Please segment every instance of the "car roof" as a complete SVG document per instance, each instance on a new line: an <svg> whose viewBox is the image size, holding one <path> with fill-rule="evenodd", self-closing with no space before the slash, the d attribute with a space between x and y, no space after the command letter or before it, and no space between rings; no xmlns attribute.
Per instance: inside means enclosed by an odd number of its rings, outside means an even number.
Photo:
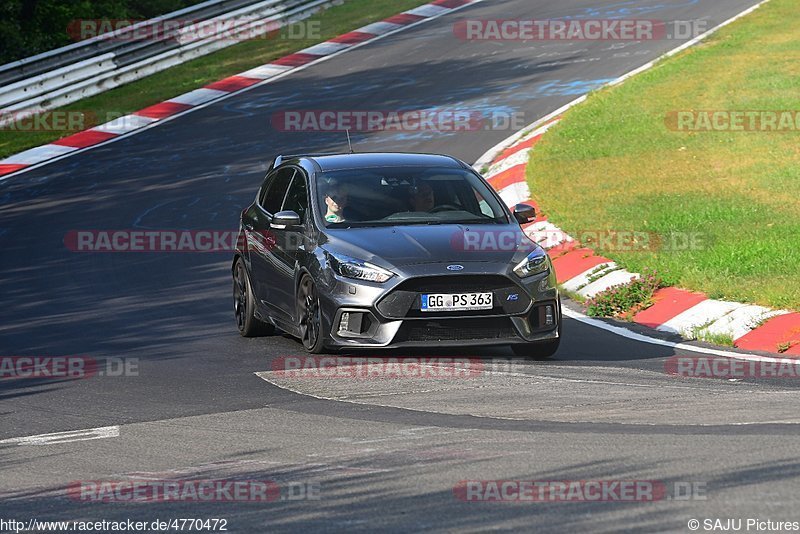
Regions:
<svg viewBox="0 0 800 534"><path fill-rule="evenodd" d="M313 161L322 171L330 171L348 169L378 167L409 166L434 167L464 168L463 164L458 160L450 156L433 154L405 153L379 152L372 153L334 154L314 154L282 157L283 161L290 159L305 159Z"/></svg>

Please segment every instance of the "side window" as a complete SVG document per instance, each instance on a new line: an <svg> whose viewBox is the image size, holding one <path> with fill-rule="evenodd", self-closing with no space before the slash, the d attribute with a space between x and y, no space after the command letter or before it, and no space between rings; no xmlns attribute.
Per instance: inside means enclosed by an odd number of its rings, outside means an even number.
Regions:
<svg viewBox="0 0 800 534"><path fill-rule="evenodd" d="M268 174L264 181L258 195L258 204L263 207L266 196L271 186L275 181L276 173L272 173Z"/></svg>
<svg viewBox="0 0 800 534"><path fill-rule="evenodd" d="M297 172L295 175L283 205L282 210L292 210L299 214L301 221L305 221L305 216L308 205L308 201L307 186L305 178L302 172Z"/></svg>
<svg viewBox="0 0 800 534"><path fill-rule="evenodd" d="M496 218L491 208L488 203L480 193L475 189L474 195L478 203L479 208L482 214L490 218Z"/></svg>
<svg viewBox="0 0 800 534"><path fill-rule="evenodd" d="M279 211L292 178L295 172L294 168L286 168L278 171L274 178L268 181L259 200L260 204L268 213L273 214Z"/></svg>

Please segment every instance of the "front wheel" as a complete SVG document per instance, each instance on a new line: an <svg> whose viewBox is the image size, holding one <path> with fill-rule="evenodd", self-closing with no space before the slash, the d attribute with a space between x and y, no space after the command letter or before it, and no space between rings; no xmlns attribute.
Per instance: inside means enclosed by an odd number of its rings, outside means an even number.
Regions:
<svg viewBox="0 0 800 534"><path fill-rule="evenodd" d="M301 280L298 290L297 301L300 337L304 347L309 353L316 354L324 352L324 348L323 343L325 336L322 323L322 317L319 299L314 281L309 275L305 275Z"/></svg>
<svg viewBox="0 0 800 534"><path fill-rule="evenodd" d="M551 358L558 350L560 343L560 338L551 341L516 345L512 345L511 348L516 356L536 360L545 360Z"/></svg>
<svg viewBox="0 0 800 534"><path fill-rule="evenodd" d="M254 337L262 335L269 335L273 333L275 329L273 325L265 323L255 317L255 300L247 271L242 260L238 259L234 267L233 274L234 281L233 286L234 311L238 330L241 336L246 337Z"/></svg>

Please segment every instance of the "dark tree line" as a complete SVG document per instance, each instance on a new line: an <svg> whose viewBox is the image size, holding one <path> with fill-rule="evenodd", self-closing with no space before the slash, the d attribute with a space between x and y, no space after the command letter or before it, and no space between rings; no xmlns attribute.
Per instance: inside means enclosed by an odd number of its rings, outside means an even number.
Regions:
<svg viewBox="0 0 800 534"><path fill-rule="evenodd" d="M0 65L75 42L68 32L68 27L71 22L81 19L146 19L198 3L202 0L0 0Z"/></svg>

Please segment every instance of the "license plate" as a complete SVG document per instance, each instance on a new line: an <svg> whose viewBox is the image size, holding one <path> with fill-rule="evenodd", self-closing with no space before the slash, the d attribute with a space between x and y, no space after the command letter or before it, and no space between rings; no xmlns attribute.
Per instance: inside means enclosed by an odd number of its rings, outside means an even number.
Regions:
<svg viewBox="0 0 800 534"><path fill-rule="evenodd" d="M422 294L421 311L425 312L436 311L463 311L493 309L493 293L469 293L447 294Z"/></svg>

